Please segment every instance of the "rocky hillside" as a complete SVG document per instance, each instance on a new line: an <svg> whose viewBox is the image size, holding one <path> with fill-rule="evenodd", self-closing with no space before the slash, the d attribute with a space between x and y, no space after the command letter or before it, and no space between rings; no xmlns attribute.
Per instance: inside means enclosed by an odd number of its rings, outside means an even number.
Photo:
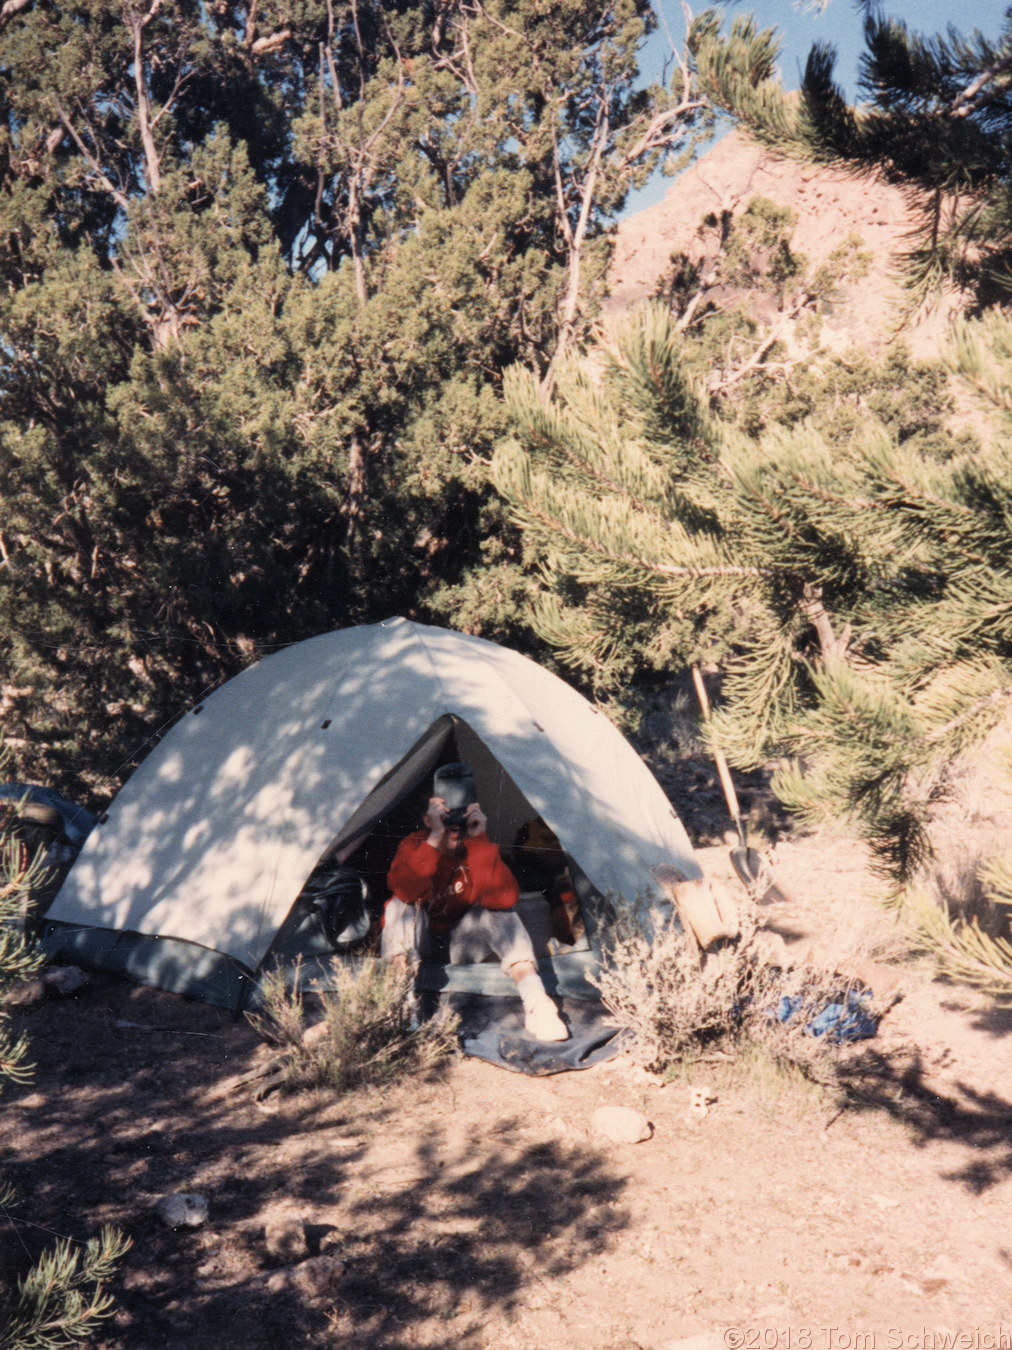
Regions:
<svg viewBox="0 0 1012 1350"><path fill-rule="evenodd" d="M913 217L902 190L882 182L874 182L778 156L737 130L725 135L703 158L673 182L663 201L622 221L618 227L605 320L616 318L650 297L674 254L684 254L698 264L715 248L713 232L701 236L699 227L704 215L728 211L737 217L757 195L792 210L798 217L792 247L817 267L854 235L872 260L866 274L843 289L824 315L820 339L833 350L882 344L897 332L900 293L896 278L896 259L908 246ZM930 314L919 318L904 334L914 356L933 355L946 322L958 305L958 297L949 296Z"/></svg>

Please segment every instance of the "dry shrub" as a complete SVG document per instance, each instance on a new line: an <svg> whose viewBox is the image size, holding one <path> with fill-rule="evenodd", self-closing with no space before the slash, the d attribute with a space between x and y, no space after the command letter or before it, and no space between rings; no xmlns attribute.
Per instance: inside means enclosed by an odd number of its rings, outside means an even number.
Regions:
<svg viewBox="0 0 1012 1350"><path fill-rule="evenodd" d="M616 1025L631 1033L629 1051L634 1060L652 1072L665 1074L682 1065L706 1058L733 1058L758 1052L780 1065L795 1067L810 1079L829 1081L834 1047L829 1037L811 1035L806 1028L826 1006L846 1000L850 990L837 974L813 968L786 968L775 959L759 921L754 903L742 907L740 936L701 958L668 910L639 907L613 918L604 944L605 960L595 982ZM779 1020L777 1010L784 997L794 1000L797 1011L787 1020Z"/></svg>
<svg viewBox="0 0 1012 1350"><path fill-rule="evenodd" d="M286 1055L285 1083L289 1088L326 1087L340 1093L364 1085L385 1083L404 1074L425 1072L457 1051L457 1018L451 1014L417 1023L411 973L399 971L388 963L369 958L357 963L334 961L334 988L318 995L325 1016L307 1029L304 1004L296 973L295 988L289 987L282 972L272 972L262 983L263 1010L246 1014L251 1024L267 1040L280 1046Z"/></svg>

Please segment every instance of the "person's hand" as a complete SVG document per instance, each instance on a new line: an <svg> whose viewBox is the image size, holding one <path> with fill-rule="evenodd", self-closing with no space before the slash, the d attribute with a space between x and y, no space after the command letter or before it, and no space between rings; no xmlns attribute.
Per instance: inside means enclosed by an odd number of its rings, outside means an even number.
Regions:
<svg viewBox="0 0 1012 1350"><path fill-rule="evenodd" d="M447 813L447 807L444 799L440 797L431 797L427 811L423 816L423 823L429 831L428 843L434 848L441 851L446 841L445 817Z"/></svg>
<svg viewBox="0 0 1012 1350"><path fill-rule="evenodd" d="M466 835L470 838L486 832L487 828L487 817L482 811L479 803L475 802L466 807L465 820Z"/></svg>

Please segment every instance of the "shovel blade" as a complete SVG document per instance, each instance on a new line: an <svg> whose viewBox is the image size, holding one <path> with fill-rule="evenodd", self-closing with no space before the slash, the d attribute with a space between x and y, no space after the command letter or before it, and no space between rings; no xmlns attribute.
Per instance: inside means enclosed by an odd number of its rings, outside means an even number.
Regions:
<svg viewBox="0 0 1012 1350"><path fill-rule="evenodd" d="M731 850L730 857L731 865L744 886L753 894L759 903L788 902L791 898L788 892L778 884L769 867L755 849L744 847L738 847Z"/></svg>

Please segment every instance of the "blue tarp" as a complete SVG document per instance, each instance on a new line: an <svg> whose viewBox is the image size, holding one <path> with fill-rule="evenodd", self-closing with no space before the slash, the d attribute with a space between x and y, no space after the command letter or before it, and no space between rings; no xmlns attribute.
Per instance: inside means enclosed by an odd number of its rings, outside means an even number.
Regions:
<svg viewBox="0 0 1012 1350"><path fill-rule="evenodd" d="M873 995L871 990L850 990L837 1001L814 1003L799 996L783 995L773 1011L775 1019L785 1024L800 1018L804 1018L804 1030L811 1035L837 1041L851 1041L875 1037L880 1019L868 1011Z"/></svg>
<svg viewBox="0 0 1012 1350"><path fill-rule="evenodd" d="M541 1076L588 1068L619 1055L625 1040L614 1024L609 1022L606 1009L599 1003L564 998L556 1000L570 1033L570 1039L563 1042L538 1042L524 1030L522 1005L519 998L449 995L460 1019L459 1034L461 1048L466 1055L484 1060L510 1070L534 1076Z"/></svg>

